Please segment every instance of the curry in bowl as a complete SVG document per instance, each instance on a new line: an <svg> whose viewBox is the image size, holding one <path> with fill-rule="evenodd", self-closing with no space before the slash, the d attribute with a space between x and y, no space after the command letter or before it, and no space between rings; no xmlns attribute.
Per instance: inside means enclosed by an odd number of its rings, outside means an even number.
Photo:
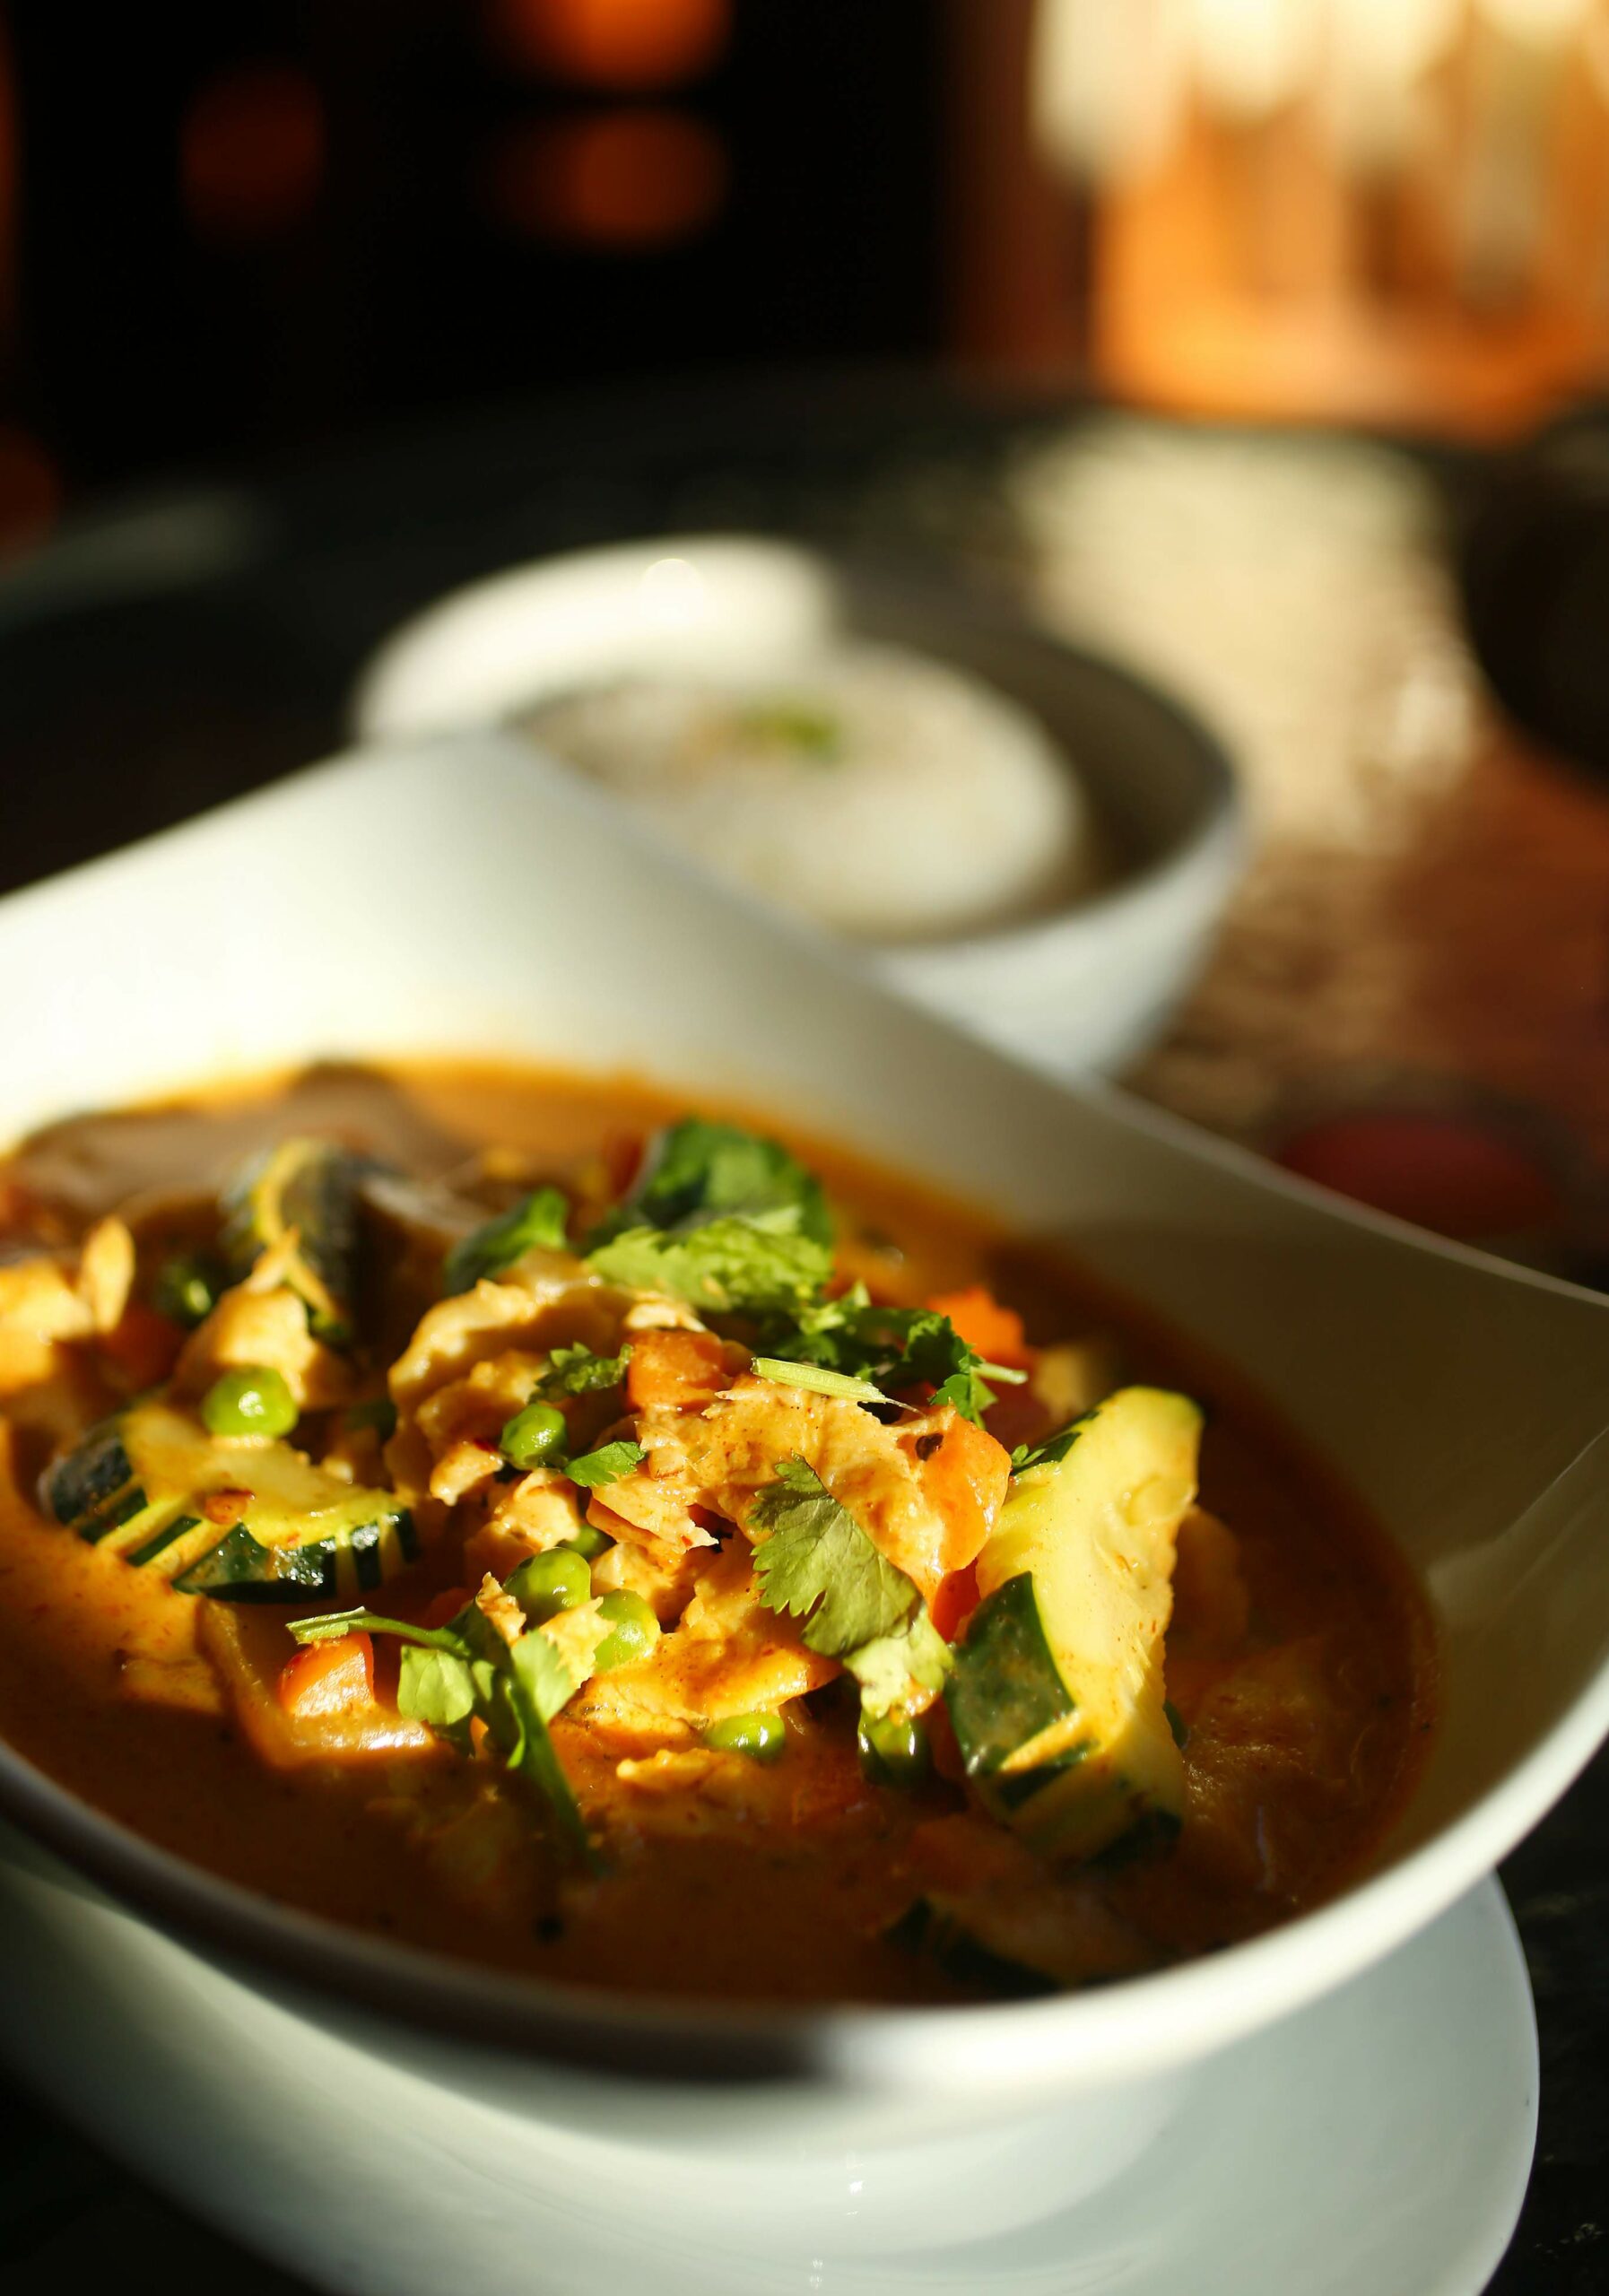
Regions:
<svg viewBox="0 0 1609 2296"><path fill-rule="evenodd" d="M650 1092L520 1071L440 1065L335 1071L53 1126L0 1165L0 1731L42 1770L164 1845L281 1900L482 1963L631 1991L754 1999L961 2000L1069 1987L1143 1972L1253 1934L1331 1893L1364 1863L1410 1787L1429 1725L1433 1657L1425 1607L1401 1560L1326 1470L1217 1368L1092 1290L1057 1254L834 1151L801 1158L761 1130L680 1112Z"/></svg>

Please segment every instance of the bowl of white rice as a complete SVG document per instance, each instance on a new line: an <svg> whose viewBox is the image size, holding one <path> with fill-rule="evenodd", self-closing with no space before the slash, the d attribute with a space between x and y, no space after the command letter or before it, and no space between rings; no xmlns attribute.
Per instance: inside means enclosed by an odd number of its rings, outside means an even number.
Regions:
<svg viewBox="0 0 1609 2296"><path fill-rule="evenodd" d="M1038 1064L1066 1071L1119 1067L1156 1039L1198 970L1239 865L1242 827L1234 776L1213 738L1154 690L970 594L893 578L800 547L745 536L662 538L553 558L458 591L402 627L367 665L352 705L360 738L393 740L497 723L522 732L549 769L579 773L628 807L692 864L855 947L886 979Z"/></svg>

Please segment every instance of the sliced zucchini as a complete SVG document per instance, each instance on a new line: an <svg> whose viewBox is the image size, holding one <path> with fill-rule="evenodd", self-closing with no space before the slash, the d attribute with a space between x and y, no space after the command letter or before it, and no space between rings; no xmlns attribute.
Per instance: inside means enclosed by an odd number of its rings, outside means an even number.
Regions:
<svg viewBox="0 0 1609 2296"><path fill-rule="evenodd" d="M998 1952L972 1934L958 1913L933 1896L919 1897L883 1935L885 1942L904 1952L923 1956L955 1984L1003 2000L1039 1997L1062 1989L1056 1978Z"/></svg>
<svg viewBox="0 0 1609 2296"><path fill-rule="evenodd" d="M293 1231L295 1240L283 1279L305 1302L313 1335L333 1346L346 1344L352 1336L359 1243L358 1185L370 1168L368 1160L335 1144L313 1138L291 1138L251 1161L224 1192L222 1247L232 1277L242 1278L264 1252L282 1244Z"/></svg>
<svg viewBox="0 0 1609 2296"><path fill-rule="evenodd" d="M122 1437L122 1413L91 1427L71 1450L48 1466L40 1479L39 1498L42 1509L86 1537L96 1538L114 1527L107 1514L127 1494L135 1475Z"/></svg>
<svg viewBox="0 0 1609 2296"><path fill-rule="evenodd" d="M1144 1822L1158 1839L1182 1817L1185 1775L1164 1706L1163 1654L1178 1526L1195 1498L1201 1411L1187 1398L1154 1388L1123 1388L1089 1413L1063 1457L1017 1474L976 1567L981 1596L945 1692L965 1765L987 1806L1040 1853L1058 1859L1092 1857Z"/></svg>
<svg viewBox="0 0 1609 2296"><path fill-rule="evenodd" d="M982 1599L974 1613L946 1695L951 1717L970 1777L987 1784L987 1796L996 1806L1010 1807L1025 1801L1089 1750L1075 1739L1063 1744L1077 1707L1058 1667L1043 1619L1032 1572L1022 1571ZM1007 1767L1022 1748L1034 1745L1058 1749L1031 1767Z"/></svg>
<svg viewBox="0 0 1609 2296"><path fill-rule="evenodd" d="M314 1465L285 1443L222 1441L210 1436L196 1417L158 1399L135 1404L93 1431L41 1479L41 1503L61 1522L139 1567L157 1567L180 1591L228 1599L290 1602L351 1596L376 1587L413 1559L419 1549L412 1517L392 1493L353 1486ZM223 1525L209 1517L208 1501L226 1518Z"/></svg>

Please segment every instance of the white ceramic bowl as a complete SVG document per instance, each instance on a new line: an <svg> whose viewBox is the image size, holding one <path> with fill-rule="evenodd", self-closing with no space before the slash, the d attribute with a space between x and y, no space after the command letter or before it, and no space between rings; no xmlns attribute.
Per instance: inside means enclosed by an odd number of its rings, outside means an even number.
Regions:
<svg viewBox="0 0 1609 2296"><path fill-rule="evenodd" d="M734 536L666 537L555 557L468 587L419 615L387 640L361 676L352 709L359 739L392 740L497 725L556 694L623 674L700 674L741 664L759 677L781 676L832 633L904 644L985 679L1031 709L1072 759L1117 856L1113 881L1096 897L1018 927L860 953L885 978L968 1027L1053 1070L1109 1071L1134 1058L1159 1036L1198 972L1240 864L1243 829L1234 777L1213 738L1151 688L1034 629L986 600L894 582L791 544Z"/></svg>
<svg viewBox="0 0 1609 2296"><path fill-rule="evenodd" d="M545 2284L580 2296L756 2288L714 2248L761 2229L808 2257L825 2224L838 2252L978 2236L1112 2175L1155 2136L1213 2053L1363 1971L1465 1893L1551 1805L1609 1729L1609 1302L1348 1209L1097 1087L1057 1085L884 993L832 948L688 875L593 793L506 742L480 737L342 761L0 905L0 978L10 1036L0 1079L0 1138L74 1108L302 1057L483 1051L656 1077L688 1094L733 1094L997 1208L1021 1230L1066 1239L1092 1270L1213 1344L1347 1472L1423 1572L1445 1638L1445 1718L1419 1792L1370 1876L1325 1909L1205 1961L1082 1996L996 2007L793 2010L631 2004L465 1970L327 1925L237 1890L117 1828L0 1747L0 1809L22 1832L0 1850L0 2050L146 2174L335 2289L434 2296L448 2280L496 2296Z"/></svg>

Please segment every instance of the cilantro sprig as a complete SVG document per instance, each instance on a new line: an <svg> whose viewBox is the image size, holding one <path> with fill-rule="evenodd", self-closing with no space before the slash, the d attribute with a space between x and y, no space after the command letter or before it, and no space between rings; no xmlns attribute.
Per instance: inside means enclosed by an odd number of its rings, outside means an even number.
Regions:
<svg viewBox="0 0 1609 2296"><path fill-rule="evenodd" d="M870 1536L803 1459L779 1462L776 1480L758 1494L748 1509L748 1526L761 1535L754 1553L761 1604L802 1621L802 1639L814 1652L839 1659L860 1683L864 1711L878 1718L903 1702L911 1681L936 1692L951 1663L951 1654L932 1623L919 1591L909 1578L884 1557Z"/></svg>
<svg viewBox="0 0 1609 2296"><path fill-rule="evenodd" d="M664 1131L632 1194L594 1227L587 1240L589 1265L613 1283L676 1297L707 1314L790 1317L807 1307L832 1272L832 1226L821 1184L780 1144L726 1125L690 1118Z"/></svg>
<svg viewBox="0 0 1609 2296"><path fill-rule="evenodd" d="M445 1626L431 1630L358 1607L290 1622L290 1631L300 1645L313 1645L358 1631L392 1635L404 1642L396 1697L399 1711L431 1726L461 1751L468 1750L471 1720L483 1721L509 1771L526 1784L549 1814L559 1845L568 1855L596 1869L597 1862L579 1809L546 1726L583 1684L592 1671L535 1627L508 1644L472 1600Z"/></svg>
<svg viewBox="0 0 1609 2296"><path fill-rule="evenodd" d="M794 1214L797 1232L830 1248L833 1231L821 1182L778 1142L728 1125L689 1118L660 1133L632 1193L594 1228L587 1240L591 1252L629 1231L647 1227L669 1231L722 1214L751 1219L780 1210Z"/></svg>
<svg viewBox="0 0 1609 2296"><path fill-rule="evenodd" d="M589 1252L588 1264L598 1274L622 1286L671 1295L705 1313L787 1317L806 1307L831 1273L831 1248L804 1230L797 1206L780 1205L752 1213L697 1217L686 1226L663 1231L648 1224L627 1228Z"/></svg>
<svg viewBox="0 0 1609 2296"><path fill-rule="evenodd" d="M863 1285L855 1285L839 1299L813 1301L789 1322L767 1327L762 1337L767 1359L814 1364L847 1378L865 1381L883 1394L921 1385L932 1387L935 1403L952 1405L965 1417L978 1422L995 1400L995 1384L1020 1384L1027 1375L1019 1370L989 1362L963 1338L948 1318L935 1309L894 1308L874 1304Z"/></svg>

